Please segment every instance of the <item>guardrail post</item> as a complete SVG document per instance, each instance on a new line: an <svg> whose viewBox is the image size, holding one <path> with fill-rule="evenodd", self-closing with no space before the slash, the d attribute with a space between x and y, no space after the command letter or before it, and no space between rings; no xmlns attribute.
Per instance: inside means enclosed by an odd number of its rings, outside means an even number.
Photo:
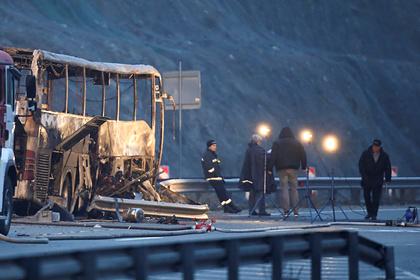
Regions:
<svg viewBox="0 0 420 280"><path fill-rule="evenodd" d="M283 248L284 250L283 243L283 238L281 237L273 237L271 240L271 245L272 265L272 280L281 280L282 278L282 270Z"/></svg>
<svg viewBox="0 0 420 280"><path fill-rule="evenodd" d="M312 280L321 280L321 269L322 249L321 238L322 238L320 233L312 233L310 236L310 241L311 261L311 270Z"/></svg>
<svg viewBox="0 0 420 280"><path fill-rule="evenodd" d="M41 273L40 269L41 265L41 258L25 258L22 262L22 264L24 268L25 274L26 274L24 279L33 280L41 279Z"/></svg>
<svg viewBox="0 0 420 280"><path fill-rule="evenodd" d="M237 240L230 240L226 242L227 254L228 274L228 279L231 280L238 280L239 278L239 265L240 261L239 248L239 244Z"/></svg>
<svg viewBox="0 0 420 280"><path fill-rule="evenodd" d="M181 263L183 275L183 279L186 280L193 280L194 278L194 252L193 245L191 244L182 244L181 247Z"/></svg>
<svg viewBox="0 0 420 280"><path fill-rule="evenodd" d="M359 262L358 233L356 232L349 232L348 235L348 240L347 244L348 248L348 263L349 279L352 280L358 280L359 278Z"/></svg>
<svg viewBox="0 0 420 280"><path fill-rule="evenodd" d="M131 255L133 258L133 267L135 275L135 279L138 280L146 280L148 276L148 257L147 259L148 253L148 249L143 247L139 247L131 250Z"/></svg>
<svg viewBox="0 0 420 280"><path fill-rule="evenodd" d="M385 260L384 264L385 268L385 275L387 280L391 280L395 279L395 271L394 252L394 248L392 247L388 247L388 246L384 248L384 256Z"/></svg>
<svg viewBox="0 0 420 280"><path fill-rule="evenodd" d="M80 279L90 280L95 279L97 279L97 263L96 254L91 252L82 252L78 257L80 263L81 269L81 277Z"/></svg>

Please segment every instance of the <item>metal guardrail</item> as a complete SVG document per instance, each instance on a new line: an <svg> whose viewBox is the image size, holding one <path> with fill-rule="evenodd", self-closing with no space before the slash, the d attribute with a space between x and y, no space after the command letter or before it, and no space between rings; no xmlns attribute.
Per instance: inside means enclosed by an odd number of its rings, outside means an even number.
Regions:
<svg viewBox="0 0 420 280"><path fill-rule="evenodd" d="M213 188L203 179L170 179L159 183L175 192L184 193L200 192L213 191ZM420 189L420 177L392 177L392 183L387 185L387 189ZM334 180L335 189L360 189L361 177L335 177ZM332 179L328 177L309 178L309 189L314 190L326 190L330 189ZM225 180L225 187L231 192L242 192L242 190L238 188L239 182L239 178L230 178ZM306 178L299 176L298 180L301 186L305 184ZM277 177L276 180L278 182Z"/></svg>
<svg viewBox="0 0 420 280"><path fill-rule="evenodd" d="M159 244L146 244L126 245L104 249L73 250L66 252L56 252L10 259L0 259L0 279L98 279L105 276L109 279L120 277L138 279L147 279L150 274L169 272L182 272L184 280L194 279L195 270L206 268L227 267L228 280L239 280L239 265L252 264L271 263L272 280L282 279L283 264L288 260L301 259L311 259L311 277L316 280L322 277L321 263L322 257L348 256L348 264L349 279L359 279L359 261L366 263L384 270L386 279L395 279L395 268L393 247L388 247L360 236L354 231L336 230L322 231L283 233L273 232L257 233L231 237L206 238L194 240L174 241L167 240Z"/></svg>
<svg viewBox="0 0 420 280"><path fill-rule="evenodd" d="M169 217L175 215L179 218L196 219L207 219L208 217L207 213L209 209L207 205L199 205L176 203L169 202L140 200L121 198L116 198L98 195L94 197L88 210L95 209L107 211L116 211L117 205L120 211L135 208L141 208L144 212L145 215Z"/></svg>

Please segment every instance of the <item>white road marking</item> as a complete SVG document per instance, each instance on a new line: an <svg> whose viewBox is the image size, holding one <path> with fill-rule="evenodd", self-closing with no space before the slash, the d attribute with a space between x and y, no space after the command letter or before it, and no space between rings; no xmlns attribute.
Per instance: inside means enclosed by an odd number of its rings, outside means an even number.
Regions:
<svg viewBox="0 0 420 280"><path fill-rule="evenodd" d="M420 230L416 230L400 229L374 229L352 228L345 228L343 229L350 230L356 230L360 232L376 232L393 233L420 233Z"/></svg>
<svg viewBox="0 0 420 280"><path fill-rule="evenodd" d="M408 277L410 278L408 279L420 280L420 276L410 272L397 267L396 266L396 270L397 270L401 273Z"/></svg>
<svg viewBox="0 0 420 280"><path fill-rule="evenodd" d="M116 239L113 241L122 242L128 242L132 241L149 240L156 239L160 239L163 237L135 237L133 238L122 238Z"/></svg>

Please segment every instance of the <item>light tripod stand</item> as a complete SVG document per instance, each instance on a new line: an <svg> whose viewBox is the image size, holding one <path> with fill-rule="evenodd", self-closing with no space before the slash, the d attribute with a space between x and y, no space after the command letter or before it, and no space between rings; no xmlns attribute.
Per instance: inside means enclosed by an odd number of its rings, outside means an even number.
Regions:
<svg viewBox="0 0 420 280"><path fill-rule="evenodd" d="M252 215L255 211L260 205L260 203L265 203L265 200L267 192L267 153L264 148L264 171L263 180L264 178L263 187L263 192L259 198L257 200L254 205L249 214L249 217L253 216ZM270 201L279 212L280 213L282 213L281 209L277 206L275 202L270 198L269 197Z"/></svg>
<svg viewBox="0 0 420 280"><path fill-rule="evenodd" d="M320 214L324 211L328 205L331 205L333 217L333 222L336 222L336 213L335 208L338 207L343 215L345 216L346 220L350 220L349 219L345 212L339 203L336 202L335 197L335 189L334 172L334 168L332 168L331 171L331 181L330 192L330 196L326 204L320 209L319 214ZM315 221L317 217L316 216L312 222L314 222ZM322 221L321 216L319 215L320 220Z"/></svg>
<svg viewBox="0 0 420 280"><path fill-rule="evenodd" d="M316 214L315 218L318 217L322 222L322 218L320 215L311 198L309 186L309 168L306 168L306 172L305 193L303 197L286 213L285 214L284 220L285 220L289 217L292 212L296 211L303 201L306 201L307 206L309 209L311 223L313 222L312 215L312 209L314 210ZM312 131L308 129L305 129L301 131L300 135L301 141L309 145L313 143L312 142L313 135Z"/></svg>
<svg viewBox="0 0 420 280"><path fill-rule="evenodd" d="M310 216L311 222L312 223L316 220L317 216L321 221L323 221L321 216L320 215L320 211L318 211L310 196L309 179L309 168L306 168L305 192L304 196L286 213L285 212L285 216L283 220L285 220L291 215L292 211L294 212L300 206L302 202L306 201L307 206L309 209ZM314 219L312 219L312 209L314 210L316 214Z"/></svg>

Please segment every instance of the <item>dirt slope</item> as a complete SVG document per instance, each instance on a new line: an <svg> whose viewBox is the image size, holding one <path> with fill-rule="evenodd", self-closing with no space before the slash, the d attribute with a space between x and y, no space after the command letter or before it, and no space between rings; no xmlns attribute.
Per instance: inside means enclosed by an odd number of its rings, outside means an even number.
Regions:
<svg viewBox="0 0 420 280"><path fill-rule="evenodd" d="M357 161L360 154L375 136L382 139L394 165L399 167L400 175L420 175L420 78L420 1L414 1L239 1L162 1L2 1L0 7L0 45L40 48L103 61L152 64L162 71L177 70L178 61L182 59L184 69L200 70L202 75L202 109L184 113L183 156L183 177L201 177L200 158L208 138L217 138L226 176L238 176L247 141L259 122L264 121L272 124L274 133L270 141L277 137L282 126L290 125L296 133L303 127L311 127L316 131L319 154L313 147L308 147L311 164L317 167L319 175L326 174L321 158L327 167L335 165L338 175L357 175ZM340 152L333 156L324 155L319 144L319 137L328 132L335 132L342 140ZM173 177L178 175L178 147L172 138L169 119L164 162L170 164Z"/></svg>

